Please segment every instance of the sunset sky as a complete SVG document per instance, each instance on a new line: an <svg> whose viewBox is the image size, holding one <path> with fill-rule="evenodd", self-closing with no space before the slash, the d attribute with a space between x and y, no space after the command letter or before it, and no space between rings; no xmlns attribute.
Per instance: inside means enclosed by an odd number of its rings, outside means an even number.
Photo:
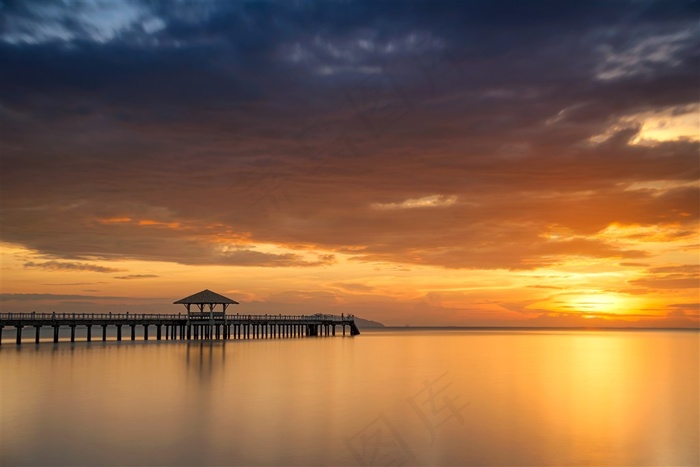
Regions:
<svg viewBox="0 0 700 467"><path fill-rule="evenodd" d="M0 0L0 70L2 311L179 312L173 301L207 288L240 301L234 313L350 313L390 325L595 326L698 327L700 300L699 247L700 167L700 3L679 1L382 2L338 1L159 2L151 1L20 2Z"/></svg>

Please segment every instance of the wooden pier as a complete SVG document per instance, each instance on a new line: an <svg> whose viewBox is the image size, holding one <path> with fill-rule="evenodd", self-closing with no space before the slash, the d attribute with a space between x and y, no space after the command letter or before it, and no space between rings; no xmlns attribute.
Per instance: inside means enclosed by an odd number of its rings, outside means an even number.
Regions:
<svg viewBox="0 0 700 467"><path fill-rule="evenodd" d="M352 316L317 315L247 315L201 312L182 314L139 314L121 313L117 314L71 313L0 313L0 343L2 343L2 330L6 327L14 327L16 331L15 338L16 344L21 344L25 328L34 328L33 336L36 343L40 342L40 332L42 327L53 327L53 342L59 342L60 328L70 328L70 342L76 342L76 328L87 328L87 342L97 339L107 341L107 330L111 327L116 328L116 341L136 340L136 330L142 328L143 341L152 338L160 340L265 339L320 336L334 336L338 334L354 336L360 334ZM96 327L97 337L92 333Z"/></svg>
<svg viewBox="0 0 700 467"><path fill-rule="evenodd" d="M155 340L195 340L262 339L315 336L336 336L336 327L341 326L342 335L346 336L346 327L351 337L360 334L352 316L341 316L317 314L307 316L301 315L254 315L226 314L228 305L238 305L236 301L207 289L173 303L185 305L186 313L170 314L139 314L121 313L117 314L41 313L0 313L0 343L2 343L2 330L6 327L14 327L16 331L16 343L21 344L24 327L35 328L34 339L36 343L40 342L41 327L48 326L53 328L53 342L59 342L60 328L65 327L70 328L70 341L75 343L77 327L87 328L87 341L91 343L93 327L101 328L101 341L107 341L107 329L111 326L116 327L116 341L122 341L124 326L130 333L130 340L136 340L136 328L143 327L143 340L149 340L149 330L155 330ZM221 305L221 311L217 311L216 305Z"/></svg>

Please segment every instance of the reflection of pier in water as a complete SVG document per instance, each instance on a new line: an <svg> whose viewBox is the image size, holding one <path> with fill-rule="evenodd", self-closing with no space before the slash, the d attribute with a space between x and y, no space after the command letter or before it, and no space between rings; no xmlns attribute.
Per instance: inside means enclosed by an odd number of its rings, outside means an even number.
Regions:
<svg viewBox="0 0 700 467"><path fill-rule="evenodd" d="M136 327L143 327L143 340L149 340L149 330L155 328L155 340L220 340L243 339L265 339L322 336L335 336L339 326L344 337L347 331L352 337L360 333L352 316L342 316L317 314L313 315L254 315L226 314L226 306L238 302L206 290L176 302L184 304L187 310L186 314L148 314L110 313L106 314L82 313L0 313L0 344L4 327L14 327L16 331L16 344L22 343L22 334L25 327L35 327L35 342L39 342L41 327L53 327L53 342L59 342L59 332L61 327L70 327L70 341L75 342L77 327L87 327L87 342L92 341L92 330L94 326L101 327L101 341L107 341L107 327L116 326L116 341L122 341L122 327L127 326L130 330L130 340L136 340ZM214 311L217 304L222 304L223 311ZM195 305L199 311L191 311L191 305Z"/></svg>
<svg viewBox="0 0 700 467"><path fill-rule="evenodd" d="M187 342L186 347L186 363L188 370L193 370L197 375L200 382L210 380L215 369L221 369L225 367L226 345L225 340L201 340Z"/></svg>

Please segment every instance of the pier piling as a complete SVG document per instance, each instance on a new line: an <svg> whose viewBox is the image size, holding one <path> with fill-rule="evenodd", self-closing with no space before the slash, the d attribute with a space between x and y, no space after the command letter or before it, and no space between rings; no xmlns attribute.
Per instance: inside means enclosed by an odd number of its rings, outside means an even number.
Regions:
<svg viewBox="0 0 700 467"><path fill-rule="evenodd" d="M310 316L268 315L218 315L214 321L208 316L172 314L141 314L47 313L0 313L0 329L10 326L15 328L15 340L18 345L22 342L24 326L34 327L34 342L40 344L40 333L43 326L53 327L53 343L59 343L60 327L70 327L70 342L76 342L76 327L86 326L87 342L92 342L92 326L102 326L102 341L107 341L107 330L109 326L116 326L116 342L122 342L122 326L129 326L131 340L136 341L136 326L143 326L143 340L150 340L149 326L155 326L155 340L162 340L165 332L165 340L235 340L337 336L336 326L342 326L342 336L346 335L346 325L350 332L350 336L358 335L359 331L352 316L314 315Z"/></svg>

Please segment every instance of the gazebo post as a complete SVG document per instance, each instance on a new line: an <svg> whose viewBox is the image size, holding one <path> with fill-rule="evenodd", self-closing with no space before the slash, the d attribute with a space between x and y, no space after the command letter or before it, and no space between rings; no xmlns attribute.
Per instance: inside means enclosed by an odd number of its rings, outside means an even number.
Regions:
<svg viewBox="0 0 700 467"><path fill-rule="evenodd" d="M185 304L187 311L186 331L188 341L191 337L191 333L190 316L190 304L188 303L186 304Z"/></svg>
<svg viewBox="0 0 700 467"><path fill-rule="evenodd" d="M199 325L198 330L199 337L203 340L205 336L206 329L205 326L203 326ZM202 303L198 303L197 306L199 310L199 313L198 320L201 320L203 314L204 304ZM201 321L198 322L201 323Z"/></svg>
<svg viewBox="0 0 700 467"><path fill-rule="evenodd" d="M209 304L210 312L209 335L209 339L213 341L214 335L214 321L213 312L215 305L216 304Z"/></svg>
<svg viewBox="0 0 700 467"><path fill-rule="evenodd" d="M223 321L224 323L222 331L223 335L222 338L224 339L228 339L228 332L227 317L226 313L227 305L229 304L224 303L223 305L222 303L223 311Z"/></svg>

